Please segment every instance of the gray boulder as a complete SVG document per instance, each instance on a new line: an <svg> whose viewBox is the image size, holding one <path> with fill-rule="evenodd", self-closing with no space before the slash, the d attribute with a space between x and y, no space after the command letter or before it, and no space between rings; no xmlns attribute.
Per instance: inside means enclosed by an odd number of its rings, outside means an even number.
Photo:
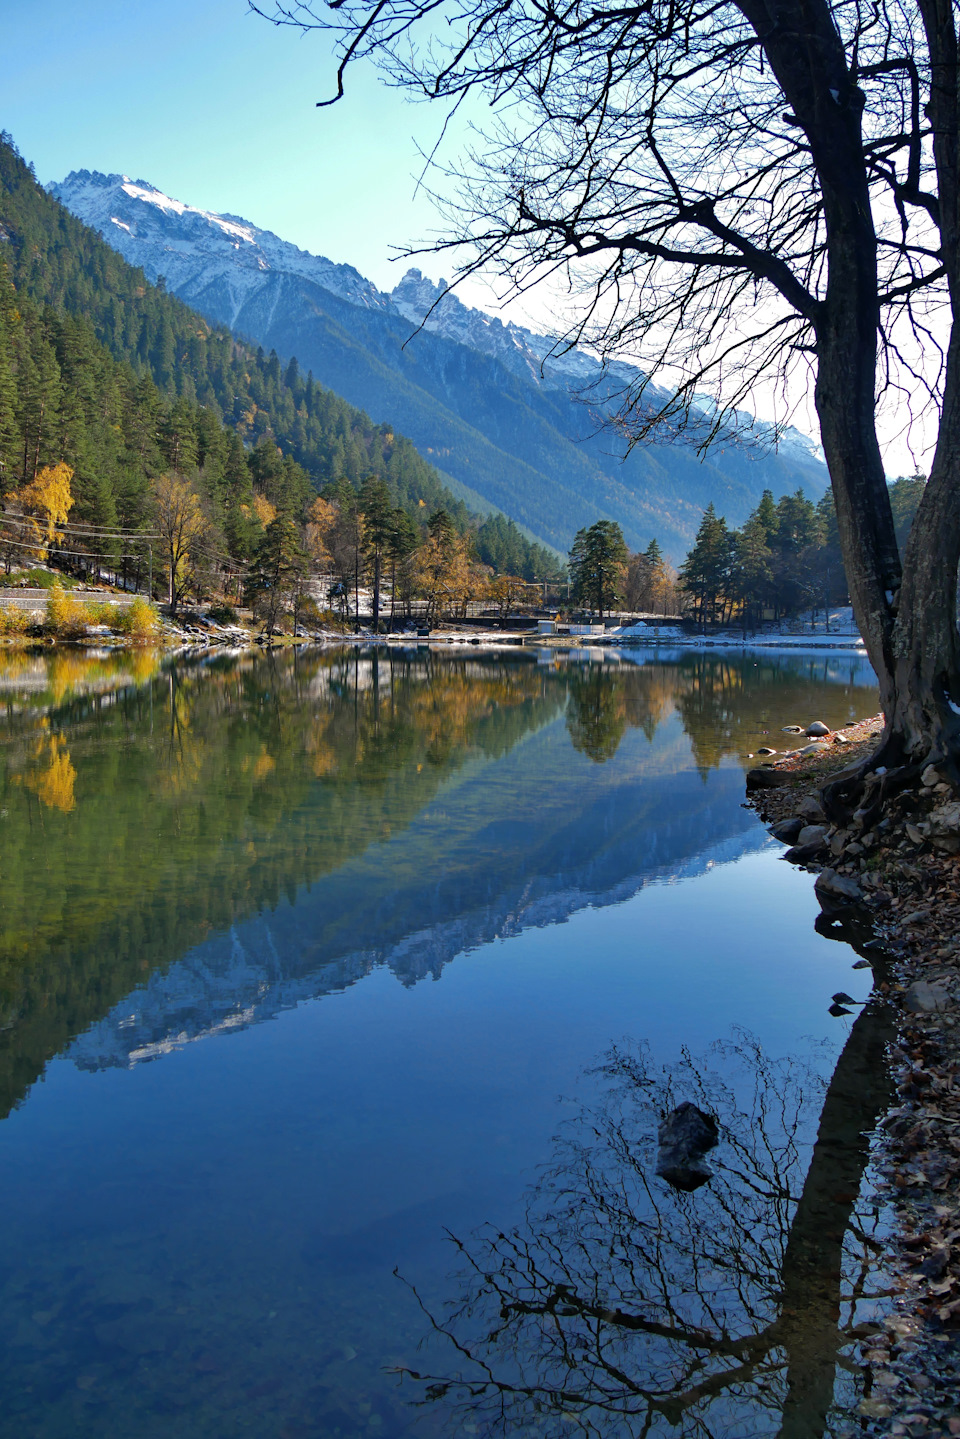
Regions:
<svg viewBox="0 0 960 1439"><path fill-rule="evenodd" d="M802 797L798 807L798 814L809 824L818 824L824 821L825 816L818 797L812 794Z"/></svg>
<svg viewBox="0 0 960 1439"><path fill-rule="evenodd" d="M946 853L955 854L960 850L960 801L951 801L932 810L926 821L918 827L922 834L936 848Z"/></svg>
<svg viewBox="0 0 960 1439"><path fill-rule="evenodd" d="M806 735L810 737L821 737L829 735L831 732L828 726L818 720L808 725L805 731Z"/></svg>
<svg viewBox="0 0 960 1439"><path fill-rule="evenodd" d="M787 849L781 857L789 862L802 865L808 864L819 859L822 854L824 846L822 840L802 845L798 844Z"/></svg>
<svg viewBox="0 0 960 1439"><path fill-rule="evenodd" d="M823 869L817 877L815 884L815 892L823 907L834 907L838 904L847 904L862 901L863 895L860 885L850 877L840 875L830 867Z"/></svg>
<svg viewBox="0 0 960 1439"><path fill-rule="evenodd" d="M746 775L746 787L748 791L765 788L776 788L781 787L784 781L784 777L771 767L764 766L750 769Z"/></svg>
<svg viewBox="0 0 960 1439"><path fill-rule="evenodd" d="M948 1008L951 997L943 987L924 980L917 980L908 987L904 996L904 1005L912 1013L932 1013Z"/></svg>
<svg viewBox="0 0 960 1439"><path fill-rule="evenodd" d="M665 1116L658 1129L658 1149L656 1173L675 1188L688 1192L696 1189L712 1177L712 1171L704 1161L704 1155L718 1144L719 1128L715 1117L701 1110L691 1102L685 1101Z"/></svg>
<svg viewBox="0 0 960 1439"><path fill-rule="evenodd" d="M799 846L821 845L825 842L827 833L827 826L823 824L808 824L803 827L798 836L796 842Z"/></svg>
<svg viewBox="0 0 960 1439"><path fill-rule="evenodd" d="M792 816L776 823L769 828L769 833L775 838L786 844L795 844L801 831L805 826L805 821L799 816Z"/></svg>

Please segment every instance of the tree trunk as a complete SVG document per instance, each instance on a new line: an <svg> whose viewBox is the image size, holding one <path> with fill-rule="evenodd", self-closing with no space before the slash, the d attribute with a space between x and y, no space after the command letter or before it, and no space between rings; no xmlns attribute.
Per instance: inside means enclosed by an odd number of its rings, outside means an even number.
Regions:
<svg viewBox="0 0 960 1439"><path fill-rule="evenodd" d="M844 333L855 318L849 314L828 317L820 343L816 399L822 438L836 505L838 529L853 610L878 680L884 713L890 714L893 703L893 607L900 584L900 565L887 487L875 429L875 343L865 336L853 347Z"/></svg>
<svg viewBox="0 0 960 1439"><path fill-rule="evenodd" d="M960 563L960 386L958 382L960 339L955 330L948 354L948 369L938 443L930 475L907 543L903 584L894 635L894 699L887 716L887 742L901 752L890 756L917 765L946 760L955 783L960 783L960 638L957 627L957 576Z"/></svg>
<svg viewBox="0 0 960 1439"><path fill-rule="evenodd" d="M379 633L380 590L381 574L381 557L378 549L374 556L373 589L372 605L373 609L373 629L375 634Z"/></svg>
<svg viewBox="0 0 960 1439"><path fill-rule="evenodd" d="M897 748L908 763L944 762L955 784L960 784L960 650L957 627L957 577L960 558L960 211L960 120L958 116L956 24L951 0L921 0L920 5L933 77L926 113L932 133L939 202L938 217L942 259L946 270L953 318L937 446L930 474L906 548L903 586L894 634L895 664L895 695L892 711L887 714L887 743Z"/></svg>
<svg viewBox="0 0 960 1439"><path fill-rule="evenodd" d="M884 713L891 713L893 700L893 618L901 571L889 495L876 432L875 397L878 320L876 239L860 139L860 111L851 97L813 145L823 188L829 274L825 295L815 318L818 358L815 400L836 507L839 536L855 616L878 678Z"/></svg>
<svg viewBox="0 0 960 1439"><path fill-rule="evenodd" d="M912 765L960 754L960 717L951 706L960 703L960 658L956 622L956 585L960 543L960 397L958 393L960 270L958 259L958 135L956 30L950 0L920 0L934 78L927 109L938 179L941 251L950 287L955 336L950 345L939 443L930 480L911 534L902 575L875 423L876 358L879 320L877 251L863 151L861 115L864 98L851 77L841 41L825 8L815 7L801 28L789 24L769 28L776 7L740 0L761 35L767 32L766 49L783 90L810 142L823 196L828 278L825 296L810 315L817 341L816 405L836 506L840 542L854 613L877 676L886 727L881 753L859 768L861 776L883 763ZM827 799L851 798L859 780L851 775ZM896 785L892 775L881 783L881 792Z"/></svg>

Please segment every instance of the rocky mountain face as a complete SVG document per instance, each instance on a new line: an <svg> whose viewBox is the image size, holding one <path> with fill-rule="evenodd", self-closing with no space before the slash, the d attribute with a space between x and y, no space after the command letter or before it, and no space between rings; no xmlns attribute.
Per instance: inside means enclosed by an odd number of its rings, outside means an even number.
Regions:
<svg viewBox="0 0 960 1439"><path fill-rule="evenodd" d="M674 558L682 557L710 500L731 523L740 524L767 486L778 496L801 486L816 499L826 488L827 474L812 443L793 431L775 453L758 426L749 443L719 440L704 462L685 444L641 445L625 457L615 437L598 423L637 372L627 365L604 366L582 349L554 353L554 340L464 305L454 294L411 268L388 296L352 268L312 255L238 217L204 211L170 198L143 180L78 170L52 189L56 197L128 259L216 323L223 323L287 359L292 355L322 383L409 436L460 494L479 509L499 508L541 541L566 551L577 529L604 517L620 522L631 548L643 547L654 535Z"/></svg>

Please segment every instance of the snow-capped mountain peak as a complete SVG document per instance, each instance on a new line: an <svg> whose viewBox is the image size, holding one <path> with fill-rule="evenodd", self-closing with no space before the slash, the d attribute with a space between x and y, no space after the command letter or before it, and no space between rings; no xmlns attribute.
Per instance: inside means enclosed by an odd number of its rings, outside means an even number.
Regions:
<svg viewBox="0 0 960 1439"><path fill-rule="evenodd" d="M549 388L567 388L588 385L599 378L604 368L598 359L580 348L566 350L553 338L465 305L442 278L436 285L415 268L410 268L389 296L401 314L411 322L497 359L513 372Z"/></svg>
<svg viewBox="0 0 960 1439"><path fill-rule="evenodd" d="M203 210L171 197L146 180L82 170L72 172L60 183L51 187L52 193L75 214L97 230L131 263L141 266L153 280L163 274L169 289L191 303L201 304L203 295L213 287L229 296L233 320L267 271L311 280L342 299L367 308L388 308L390 301L355 269L307 252L238 216Z"/></svg>

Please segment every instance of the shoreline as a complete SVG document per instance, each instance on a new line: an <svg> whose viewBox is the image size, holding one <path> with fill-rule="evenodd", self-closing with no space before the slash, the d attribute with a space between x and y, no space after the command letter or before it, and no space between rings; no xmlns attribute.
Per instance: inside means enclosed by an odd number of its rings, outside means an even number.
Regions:
<svg viewBox="0 0 960 1439"><path fill-rule="evenodd" d="M892 1232L881 1261L892 1277L896 1297L881 1329L865 1338L860 1353L869 1378L859 1414L868 1434L960 1436L960 1023L960 855L942 817L952 798L929 769L920 784L889 807L886 830L863 835L825 824L818 848L794 849L790 857L816 876L818 898L828 914L844 907L868 918L875 939L868 945L884 963L875 991L891 1009L897 1034L888 1053L897 1098L871 1139L872 1159L882 1180L877 1196L893 1216ZM804 810L809 825L819 790L833 773L871 755L883 730L880 714L833 734L814 753L773 757L763 781L751 770L746 803L774 827Z"/></svg>

